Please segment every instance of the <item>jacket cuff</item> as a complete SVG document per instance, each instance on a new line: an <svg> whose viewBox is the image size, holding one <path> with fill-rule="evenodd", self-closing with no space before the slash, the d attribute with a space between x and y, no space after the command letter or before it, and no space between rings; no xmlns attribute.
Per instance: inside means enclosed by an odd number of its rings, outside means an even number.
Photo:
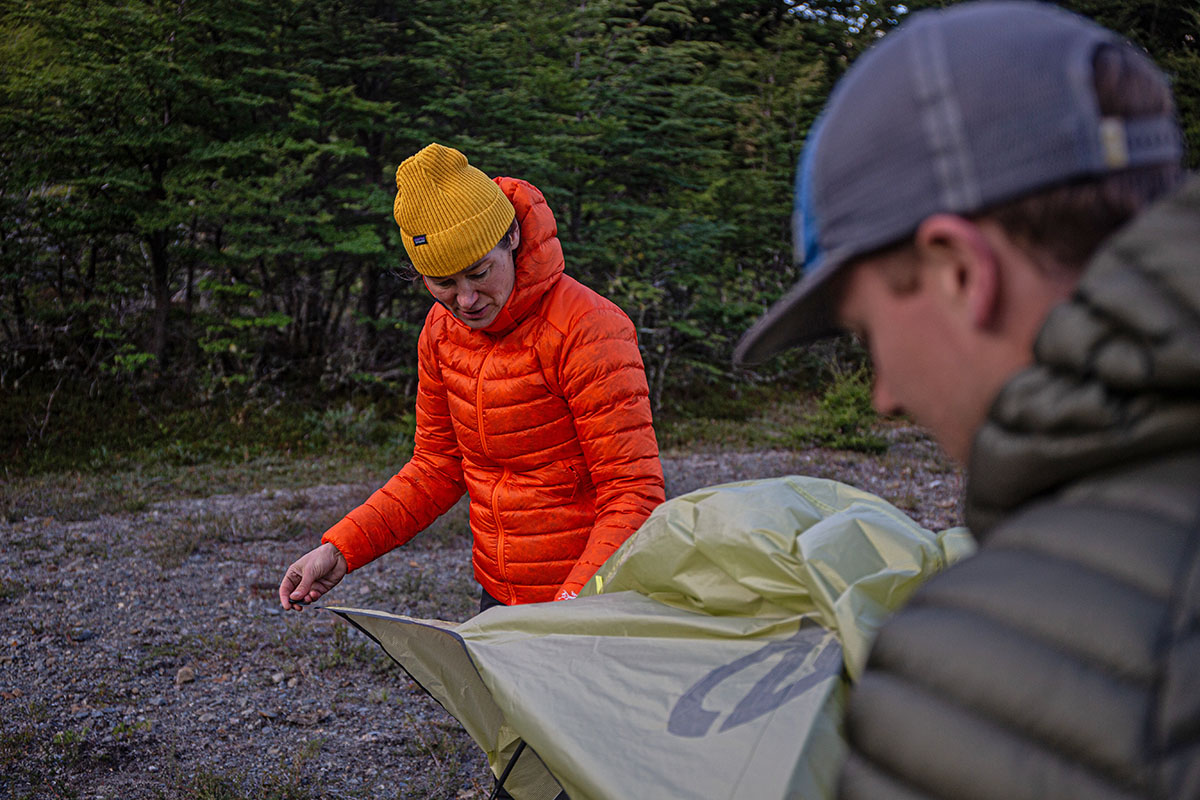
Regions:
<svg viewBox="0 0 1200 800"><path fill-rule="evenodd" d="M555 594L554 600L574 599L593 574L595 570L589 566L577 564Z"/></svg>
<svg viewBox="0 0 1200 800"><path fill-rule="evenodd" d="M349 517L345 517L324 533L321 540L321 544L328 543L333 544L342 555L347 565L347 572L352 571L370 561L370 557L360 552L353 546L354 542L362 538L362 530Z"/></svg>

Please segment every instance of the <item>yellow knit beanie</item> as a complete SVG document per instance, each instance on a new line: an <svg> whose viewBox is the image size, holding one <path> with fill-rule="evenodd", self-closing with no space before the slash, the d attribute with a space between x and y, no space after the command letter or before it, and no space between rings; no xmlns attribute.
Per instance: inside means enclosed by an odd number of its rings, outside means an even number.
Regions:
<svg viewBox="0 0 1200 800"><path fill-rule="evenodd" d="M401 163L396 172L397 193L393 208L394 217L401 230L404 246L416 270L423 275L437 277L453 274L475 263L497 245L508 230L515 216L515 209L498 185L478 169L469 165L465 156L457 150L432 143Z"/></svg>

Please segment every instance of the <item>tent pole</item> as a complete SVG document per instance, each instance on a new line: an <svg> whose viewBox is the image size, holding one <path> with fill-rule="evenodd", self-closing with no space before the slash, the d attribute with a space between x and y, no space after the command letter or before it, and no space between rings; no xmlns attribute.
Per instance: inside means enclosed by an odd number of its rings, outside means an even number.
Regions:
<svg viewBox="0 0 1200 800"><path fill-rule="evenodd" d="M499 793L503 787L504 781L506 780L526 746L526 742L522 739L499 777L491 794L488 800L496 800L500 797Z"/></svg>

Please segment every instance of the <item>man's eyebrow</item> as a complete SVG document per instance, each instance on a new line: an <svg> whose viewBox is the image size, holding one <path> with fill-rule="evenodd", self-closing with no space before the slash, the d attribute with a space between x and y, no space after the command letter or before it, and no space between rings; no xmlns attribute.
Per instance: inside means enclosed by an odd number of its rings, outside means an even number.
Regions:
<svg viewBox="0 0 1200 800"><path fill-rule="evenodd" d="M486 254L478 260L472 264L464 268L463 272L468 272L476 269L480 267L487 260L488 254Z"/></svg>

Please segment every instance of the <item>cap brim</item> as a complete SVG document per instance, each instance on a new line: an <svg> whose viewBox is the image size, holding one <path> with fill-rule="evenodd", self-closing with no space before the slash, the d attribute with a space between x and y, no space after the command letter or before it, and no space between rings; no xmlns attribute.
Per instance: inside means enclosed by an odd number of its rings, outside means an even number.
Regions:
<svg viewBox="0 0 1200 800"><path fill-rule="evenodd" d="M771 306L767 313L743 334L734 351L733 362L735 366L758 364L784 349L816 340L836 335L841 332L836 317L835 299L831 293L831 279L837 271L835 264L827 262L816 268Z"/></svg>

